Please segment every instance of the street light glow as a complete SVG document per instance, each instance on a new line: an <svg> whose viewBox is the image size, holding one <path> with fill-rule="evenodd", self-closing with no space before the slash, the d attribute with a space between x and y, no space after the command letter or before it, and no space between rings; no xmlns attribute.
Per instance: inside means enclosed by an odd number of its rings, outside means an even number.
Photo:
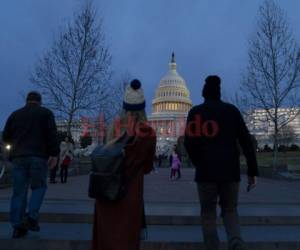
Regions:
<svg viewBox="0 0 300 250"><path fill-rule="evenodd" d="M11 145L8 144L5 146L6 150L10 151L11 149Z"/></svg>

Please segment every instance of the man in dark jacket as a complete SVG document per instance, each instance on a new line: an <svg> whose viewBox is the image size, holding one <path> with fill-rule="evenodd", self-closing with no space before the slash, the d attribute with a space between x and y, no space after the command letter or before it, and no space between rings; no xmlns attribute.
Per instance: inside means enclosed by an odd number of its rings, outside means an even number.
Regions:
<svg viewBox="0 0 300 250"><path fill-rule="evenodd" d="M219 241L216 226L216 207L218 200L221 207L224 222L229 242L229 249L236 250L241 250L245 247L240 234L239 220L237 210L240 179L239 143L246 158L248 169L248 187L251 188L256 185L256 178L258 171L254 146L252 144L249 132L241 114L235 106L221 101L221 79L217 76L208 76L205 83L202 94L205 99L203 104L193 107L188 114L184 143L188 154L193 164L196 168L196 172L195 181L197 182L199 195L201 206L201 213L203 229L203 233L205 244L208 250L217 250L219 247Z"/></svg>
<svg viewBox="0 0 300 250"><path fill-rule="evenodd" d="M41 95L37 92L30 92L27 96L26 105L22 108L12 113L7 120L3 133L3 141L11 146L10 159L13 165L13 170L12 174L13 180L13 192L10 211L10 220L14 229L13 234L13 238L19 238L25 236L28 230L39 231L38 217L39 213L47 187L47 180L48 164L52 169L56 164L59 151L59 146L57 140L57 131L54 117L51 111L41 106ZM27 197L29 184L32 192L28 207L28 214L26 214Z"/></svg>

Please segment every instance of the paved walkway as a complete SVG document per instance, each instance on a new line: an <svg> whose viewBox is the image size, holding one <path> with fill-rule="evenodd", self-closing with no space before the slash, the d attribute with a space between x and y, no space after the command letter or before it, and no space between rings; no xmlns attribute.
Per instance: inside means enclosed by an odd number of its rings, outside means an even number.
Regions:
<svg viewBox="0 0 300 250"><path fill-rule="evenodd" d="M178 181L169 181L169 169L161 169L156 173L152 173L146 176L145 181L145 201L148 203L160 203L173 204L198 203L198 199L195 182L193 181L194 173L194 169L183 169L182 172L183 178ZM246 204L257 203L268 204L300 204L300 182L296 181L292 182L281 180L275 180L259 178L257 187L249 193L246 192L246 178L244 175L241 183L240 202ZM87 194L88 184L88 176L79 176L75 177L70 177L68 184L55 183L57 184L50 184L45 199L55 201L64 201L73 200L90 201ZM10 199L11 194L11 189L0 189L0 200Z"/></svg>
<svg viewBox="0 0 300 250"><path fill-rule="evenodd" d="M147 214L156 215L171 215L194 216L199 215L199 203L196 189L196 185L193 180L193 169L182 169L183 178L178 181L169 181L169 169L160 169L157 173L153 173L145 177L145 198ZM244 176L241 183L240 202L240 214L246 216L295 216L300 217L300 182L293 182L264 179L258 179L258 186L248 194L246 191L246 179ZM89 199L87 194L88 182L88 176L70 177L68 184L55 183L57 184L50 184L46 196L41 212L48 213L61 213L84 214L89 214L93 212L93 200ZM12 191L10 188L0 190L0 213L6 213L9 209L9 202Z"/></svg>

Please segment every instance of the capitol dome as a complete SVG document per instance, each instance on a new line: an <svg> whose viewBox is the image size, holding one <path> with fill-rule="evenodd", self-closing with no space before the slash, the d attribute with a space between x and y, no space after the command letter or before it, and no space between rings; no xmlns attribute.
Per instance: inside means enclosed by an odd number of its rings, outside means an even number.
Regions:
<svg viewBox="0 0 300 250"><path fill-rule="evenodd" d="M178 73L176 69L177 66L175 60L175 56L173 52L171 61L169 64L169 70L167 74L161 79L158 87L155 94L155 97L152 102L152 115L157 116L155 115L175 113L180 114L185 114L189 111L192 106L192 104L189 91L186 85L185 81Z"/></svg>

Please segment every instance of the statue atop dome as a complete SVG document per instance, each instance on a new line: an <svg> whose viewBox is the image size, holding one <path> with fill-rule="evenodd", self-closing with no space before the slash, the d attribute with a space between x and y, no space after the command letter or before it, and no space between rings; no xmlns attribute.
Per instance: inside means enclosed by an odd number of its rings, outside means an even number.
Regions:
<svg viewBox="0 0 300 250"><path fill-rule="evenodd" d="M177 74L176 68L175 53L174 52L172 53L171 62L169 64L170 70Z"/></svg>
<svg viewBox="0 0 300 250"><path fill-rule="evenodd" d="M171 63L176 63L175 58L175 53L173 51L172 56Z"/></svg>

